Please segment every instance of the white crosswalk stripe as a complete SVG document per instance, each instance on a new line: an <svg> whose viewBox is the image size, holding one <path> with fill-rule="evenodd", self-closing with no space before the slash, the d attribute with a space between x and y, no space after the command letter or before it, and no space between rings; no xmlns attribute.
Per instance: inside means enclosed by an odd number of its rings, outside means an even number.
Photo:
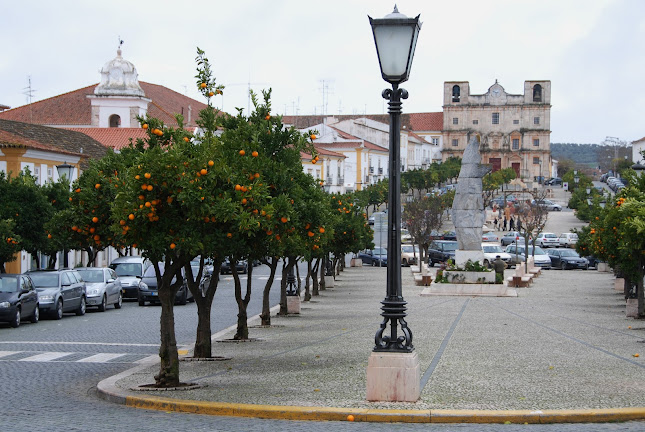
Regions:
<svg viewBox="0 0 645 432"><path fill-rule="evenodd" d="M72 352L47 352L27 357L19 360L19 361L42 362L52 361L75 353Z"/></svg>
<svg viewBox="0 0 645 432"><path fill-rule="evenodd" d="M97 354L75 361L77 362L100 363L104 363L126 355L125 353L101 353Z"/></svg>
<svg viewBox="0 0 645 432"><path fill-rule="evenodd" d="M160 358L157 354L153 355L142 353L97 353L75 352L45 352L23 351L0 351L0 362L9 362L13 361L26 362L48 362L89 363L132 363L137 364L154 362Z"/></svg>

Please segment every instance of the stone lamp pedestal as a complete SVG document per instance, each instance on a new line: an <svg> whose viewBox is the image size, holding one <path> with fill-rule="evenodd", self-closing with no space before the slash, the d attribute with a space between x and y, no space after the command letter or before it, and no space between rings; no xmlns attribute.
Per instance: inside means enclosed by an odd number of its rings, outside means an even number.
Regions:
<svg viewBox="0 0 645 432"><path fill-rule="evenodd" d="M381 352L373 351L368 359L367 376L367 401L416 402L420 396L420 368L418 354L414 351L409 353L401 352Z"/></svg>

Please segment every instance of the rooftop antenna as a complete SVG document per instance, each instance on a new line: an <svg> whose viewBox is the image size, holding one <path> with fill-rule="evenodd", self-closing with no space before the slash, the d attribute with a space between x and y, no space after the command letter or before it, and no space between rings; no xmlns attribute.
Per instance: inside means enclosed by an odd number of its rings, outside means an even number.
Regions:
<svg viewBox="0 0 645 432"><path fill-rule="evenodd" d="M30 123L33 123L33 118L32 105L31 107L33 97L36 90L32 89L31 77L32 76L28 75L28 86L24 88L23 89L23 94L28 97L27 98L27 102L29 107L30 119Z"/></svg>
<svg viewBox="0 0 645 432"><path fill-rule="evenodd" d="M121 50L121 48L124 43L124 41L120 38L120 34L118 37L118 40L119 42L117 50L120 52Z"/></svg>

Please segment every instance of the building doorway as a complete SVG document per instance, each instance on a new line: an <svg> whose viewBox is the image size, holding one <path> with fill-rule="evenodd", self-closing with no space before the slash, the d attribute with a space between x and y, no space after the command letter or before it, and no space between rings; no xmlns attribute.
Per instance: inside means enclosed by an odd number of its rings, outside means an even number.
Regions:
<svg viewBox="0 0 645 432"><path fill-rule="evenodd" d="M492 166L492 172L495 172L501 169L501 158L491 158L490 157L489 162Z"/></svg>
<svg viewBox="0 0 645 432"><path fill-rule="evenodd" d="M520 163L518 162L513 162L512 165L513 170L515 171L517 179L518 178L520 178Z"/></svg>

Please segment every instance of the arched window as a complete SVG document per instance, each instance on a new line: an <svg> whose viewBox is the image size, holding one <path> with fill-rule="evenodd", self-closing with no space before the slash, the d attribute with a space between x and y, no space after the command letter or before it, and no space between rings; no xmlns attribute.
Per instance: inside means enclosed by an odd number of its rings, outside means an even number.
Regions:
<svg viewBox="0 0 645 432"><path fill-rule="evenodd" d="M114 114L109 117L109 127L112 128L116 128L120 127L121 123L121 120L119 115Z"/></svg>
<svg viewBox="0 0 645 432"><path fill-rule="evenodd" d="M454 85L452 89L452 102L460 102L460 88L458 85Z"/></svg>
<svg viewBox="0 0 645 432"><path fill-rule="evenodd" d="M542 102L542 88L540 84L536 84L533 88L533 101L536 102Z"/></svg>

